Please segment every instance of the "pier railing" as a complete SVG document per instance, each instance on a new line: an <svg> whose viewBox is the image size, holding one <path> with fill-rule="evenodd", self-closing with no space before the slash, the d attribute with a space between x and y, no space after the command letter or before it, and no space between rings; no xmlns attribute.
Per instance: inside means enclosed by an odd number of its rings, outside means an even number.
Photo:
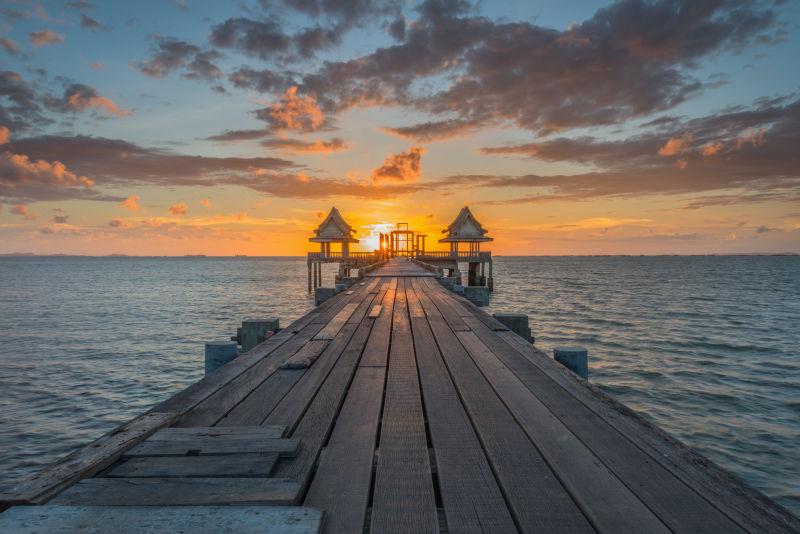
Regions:
<svg viewBox="0 0 800 534"><path fill-rule="evenodd" d="M346 255L343 255L342 252L332 252L325 254L318 252L309 252L307 257L311 260L316 260L320 261L327 260L334 260L338 261L343 259L364 260L373 260L377 259L377 255L373 252L350 252Z"/></svg>
<svg viewBox="0 0 800 534"><path fill-rule="evenodd" d="M419 259L439 259L443 260L452 259L477 259L488 260L491 256L491 252L480 252L460 251L456 252L448 251L423 251L425 252L420 252L415 256Z"/></svg>
<svg viewBox="0 0 800 534"><path fill-rule="evenodd" d="M491 252L485 251L478 252L462 251L455 252L449 251L418 251L412 257L421 260L461 260L465 261L472 260L485 262L491 260ZM340 252L332 252L324 254L320 252L308 252L308 260L322 262L328 261L333 262L352 260L360 262L365 261L378 261L379 255L374 252L366 252L354 251L344 255Z"/></svg>

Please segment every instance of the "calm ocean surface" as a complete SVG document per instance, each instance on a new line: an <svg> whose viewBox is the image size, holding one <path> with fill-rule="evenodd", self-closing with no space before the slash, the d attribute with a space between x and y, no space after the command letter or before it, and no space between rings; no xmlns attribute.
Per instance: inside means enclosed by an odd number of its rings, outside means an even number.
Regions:
<svg viewBox="0 0 800 534"><path fill-rule="evenodd" d="M590 380L629 406L649 416L670 433L736 473L798 514L800 509L800 257L502 257L495 260L495 290L489 310L529 313L538 346L546 350L562 344L580 344L590 350ZM229 337L244 317L279 316L284 326L312 308L306 293L305 259L291 258L47 258L0 258L0 488L14 478L30 473L127 420L200 378L203 371L203 341Z"/></svg>

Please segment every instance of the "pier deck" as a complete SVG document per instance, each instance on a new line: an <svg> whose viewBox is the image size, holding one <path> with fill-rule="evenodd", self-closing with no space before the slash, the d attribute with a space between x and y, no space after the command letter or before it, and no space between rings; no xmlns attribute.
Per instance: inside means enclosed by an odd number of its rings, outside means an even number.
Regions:
<svg viewBox="0 0 800 534"><path fill-rule="evenodd" d="M38 515L95 514L108 524L126 519L123 506L151 506L155 515L183 510L208 526L204 514L232 513L243 524L278 525L257 511L295 514L303 519L292 532L317 530L322 511L325 532L677 532L798 531L797 518L569 372L468 301L442 288L431 274L408 260L395 258L346 292L340 293L260 345L148 412L2 496L6 503L47 503ZM29 513L30 508L16 507L0 515L0 530Z"/></svg>

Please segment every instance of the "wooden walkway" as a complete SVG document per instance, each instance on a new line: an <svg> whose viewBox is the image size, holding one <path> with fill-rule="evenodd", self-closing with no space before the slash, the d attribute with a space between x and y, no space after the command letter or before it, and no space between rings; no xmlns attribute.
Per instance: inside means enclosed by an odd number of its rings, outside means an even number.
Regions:
<svg viewBox="0 0 800 534"><path fill-rule="evenodd" d="M323 521L325 533L454 532L798 532L799 519L570 373L474 305L441 287L428 272L406 260L394 259L347 292L340 293L259 346L131 422L2 496L5 502L49 503L43 507L15 507L0 516L0 531L33 515L42 520L102 517L105 525L130 522L129 507L150 506L149 520L186 515L211 530L219 516L232 524L277 529L286 522L286 532L316 532Z"/></svg>

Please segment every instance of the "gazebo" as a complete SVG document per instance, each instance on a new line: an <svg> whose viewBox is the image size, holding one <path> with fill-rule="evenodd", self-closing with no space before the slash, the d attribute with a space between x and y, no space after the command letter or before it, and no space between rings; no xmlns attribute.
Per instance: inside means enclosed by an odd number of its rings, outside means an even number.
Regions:
<svg viewBox="0 0 800 534"><path fill-rule="evenodd" d="M341 243L341 255L343 258L349 255L349 244L360 242L354 237L355 231L344 219L336 207L332 207L328 215L318 227L314 230L315 236L309 239L309 242L320 243L322 257L331 257L331 243Z"/></svg>
<svg viewBox="0 0 800 534"><path fill-rule="evenodd" d="M441 232L447 236L439 240L440 243L450 243L450 256L456 259L456 263L460 259L469 263L468 280L468 286L481 286L486 285L485 269L484 264L489 263L489 273L488 286L492 287L491 258L490 253L481 254L480 244L484 242L492 242L493 238L486 236L487 231L475 217L469 208L465 205L449 226ZM459 251L460 243L468 243L468 251Z"/></svg>

